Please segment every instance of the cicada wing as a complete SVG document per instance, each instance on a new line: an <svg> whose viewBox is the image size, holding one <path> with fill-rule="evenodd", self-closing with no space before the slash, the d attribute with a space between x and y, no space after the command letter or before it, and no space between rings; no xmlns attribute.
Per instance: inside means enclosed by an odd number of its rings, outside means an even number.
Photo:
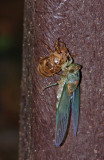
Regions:
<svg viewBox="0 0 104 160"><path fill-rule="evenodd" d="M72 115L73 125L75 137L77 135L77 131L79 118L79 114L80 102L80 89L79 84L73 93L72 100Z"/></svg>
<svg viewBox="0 0 104 160"><path fill-rule="evenodd" d="M70 97L68 93L68 88L66 82L63 88L63 89L59 103L56 116L56 123L55 138L55 143L57 147L61 145L65 137L68 125L69 118L70 106Z"/></svg>

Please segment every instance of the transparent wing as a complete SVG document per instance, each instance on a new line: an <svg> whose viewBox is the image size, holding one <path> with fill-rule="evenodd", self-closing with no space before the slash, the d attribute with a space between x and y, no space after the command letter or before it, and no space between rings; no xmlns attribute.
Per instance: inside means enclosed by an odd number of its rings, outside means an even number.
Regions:
<svg viewBox="0 0 104 160"><path fill-rule="evenodd" d="M77 134L78 122L79 118L79 114L80 100L80 89L79 84L76 89L73 93L72 100L72 117L73 123L74 131L75 137Z"/></svg>
<svg viewBox="0 0 104 160"><path fill-rule="evenodd" d="M63 141L65 137L68 125L69 118L70 106L70 97L68 93L68 88L66 82L65 85L64 85L62 93L59 104L57 111L56 118L56 125L55 138L55 142L56 146L62 145L61 144Z"/></svg>

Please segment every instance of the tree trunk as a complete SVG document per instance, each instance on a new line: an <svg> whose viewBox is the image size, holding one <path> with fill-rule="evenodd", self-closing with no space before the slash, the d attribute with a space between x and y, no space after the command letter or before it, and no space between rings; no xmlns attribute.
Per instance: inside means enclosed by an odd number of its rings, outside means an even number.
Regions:
<svg viewBox="0 0 104 160"><path fill-rule="evenodd" d="M19 153L19 160L80 160L100 160L104 159L104 147L103 143L104 137L103 130L104 132L104 123L103 119L104 115L104 88L104 47L104 0L97 0L93 1L87 0L80 1L72 0L74 1L64 0L36 0L38 1L29 0L25 1L24 24L24 32L23 55L23 70L22 83L21 85L22 91L20 121L20 130ZM78 132L77 137L74 136L72 122L72 120L70 124L68 135L64 144L60 147L56 147L54 143L55 141L55 125L56 111L55 107L56 101L56 93L57 87L52 87L44 91L41 90L46 86L57 81L57 76L50 77L47 78L41 77L37 71L37 67L39 63L39 58L45 56L49 55L49 53L45 47L41 44L40 39L41 39L46 43L54 50L54 44L58 37L62 38L65 43L71 54L79 54L75 59L75 63L77 63L83 66L82 71L82 77L80 95L81 95L80 104L80 116Z"/></svg>

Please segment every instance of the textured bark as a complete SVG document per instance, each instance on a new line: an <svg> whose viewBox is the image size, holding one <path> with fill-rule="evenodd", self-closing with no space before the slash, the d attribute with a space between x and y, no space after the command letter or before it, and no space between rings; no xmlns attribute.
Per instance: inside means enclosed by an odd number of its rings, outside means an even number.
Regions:
<svg viewBox="0 0 104 160"><path fill-rule="evenodd" d="M104 124L103 120L104 114L104 73L103 71L104 65L104 0L85 0L81 1L75 0L38 0L36 1L30 0L25 2L24 25L24 34L23 57L23 65L22 90L22 97L20 119L20 131L19 154L19 160L79 160L100 160L104 159L104 143L103 145L104 135L103 133L104 129ZM49 78L45 78L40 76L37 71L37 67L39 62L39 57L43 56L47 56L49 53L39 40L40 38L47 43L54 51L54 44L58 37L61 37L64 41L72 54L77 54L79 55L75 58L75 62L83 66L82 73L81 92L80 113L80 117L78 133L76 138L73 133L72 120L71 122L68 135L65 142L62 147L56 148L54 143L55 133L55 122L56 112L55 108L56 98L56 94L57 86L48 89L42 92L42 88L54 82L58 79L57 76Z"/></svg>

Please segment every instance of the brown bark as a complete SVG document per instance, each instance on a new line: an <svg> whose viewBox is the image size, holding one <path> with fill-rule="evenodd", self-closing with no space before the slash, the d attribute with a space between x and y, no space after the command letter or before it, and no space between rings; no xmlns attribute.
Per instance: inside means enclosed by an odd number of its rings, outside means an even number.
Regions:
<svg viewBox="0 0 104 160"><path fill-rule="evenodd" d="M20 119L20 131L19 154L19 160L79 160L100 160L104 159L104 148L103 141L104 137L103 133L104 129L104 121L103 123L104 111L103 107L104 103L104 74L103 70L104 66L104 57L103 53L104 49L104 4L103 0L98 0L92 1L88 0L80 1L72 0L74 1L64 0L38 0L36 1L30 0L25 2L24 25L24 34L23 57L23 65L22 88L22 97ZM56 112L55 108L56 98L56 91L57 87L53 87L46 90L42 93L42 88L54 82L58 79L56 76L49 78L45 78L40 76L37 71L37 67L39 62L39 57L48 55L49 54L45 47L41 43L38 39L42 39L46 43L54 50L54 44L58 37L61 37L64 41L72 54L77 54L79 55L75 58L75 62L83 66L82 73L81 91L80 114L80 119L79 123L78 134L76 138L73 133L72 120L71 122L68 135L65 142L62 147L56 148L54 143L55 133L55 122Z"/></svg>

